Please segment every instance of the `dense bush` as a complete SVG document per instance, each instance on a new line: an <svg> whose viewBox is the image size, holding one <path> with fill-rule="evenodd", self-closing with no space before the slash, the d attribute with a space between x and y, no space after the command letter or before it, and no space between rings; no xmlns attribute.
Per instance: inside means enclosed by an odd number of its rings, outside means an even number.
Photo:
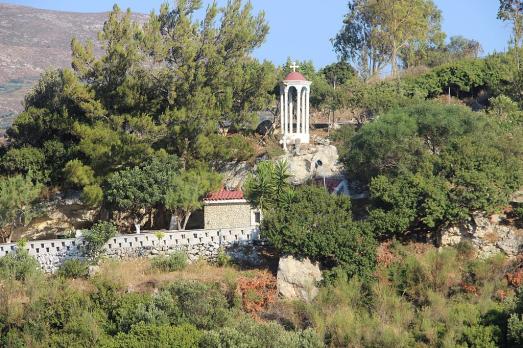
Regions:
<svg viewBox="0 0 523 348"><path fill-rule="evenodd" d="M168 293L163 292L153 296L148 294L132 293L121 295L117 299L115 308L113 309L111 317L115 325L115 332L129 332L135 324L142 323L159 325L176 324L179 320L179 314L176 302Z"/></svg>
<svg viewBox="0 0 523 348"><path fill-rule="evenodd" d="M145 347L158 348L168 347L177 348L191 348L199 346L201 334L193 325L185 324L179 326L161 325L149 325L142 322L133 326L129 333L120 333L113 338L101 344L101 347L108 348L141 348Z"/></svg>
<svg viewBox="0 0 523 348"><path fill-rule="evenodd" d="M370 219L377 233L385 235L401 234L406 231L434 229L444 224L467 219L475 211L493 212L508 204L509 196L523 184L523 144L517 140L523 133L523 128L515 124L505 128L502 120L478 113L474 113L463 107L442 105L437 103L425 103L417 106L395 110L366 125L346 142L347 149L344 162L352 178L369 184L372 202Z"/></svg>
<svg viewBox="0 0 523 348"><path fill-rule="evenodd" d="M21 174L26 175L30 173L41 182L46 182L48 178L49 172L46 167L45 158L43 152L36 148L28 146L29 147L15 148L8 150L4 156L0 160L0 168L3 173L10 175Z"/></svg>
<svg viewBox="0 0 523 348"><path fill-rule="evenodd" d="M58 268L57 274L65 278L86 278L89 274L89 264L88 262L76 259L71 259L63 262L63 264Z"/></svg>
<svg viewBox="0 0 523 348"><path fill-rule="evenodd" d="M366 224L353 222L349 198L345 196L332 196L323 188L308 186L297 190L290 195L288 203L279 205L267 210L261 228L262 236L268 239L280 252L313 259L319 261L328 268L338 267L350 277L355 276L367 277L371 275L374 269L376 243L370 230Z"/></svg>
<svg viewBox="0 0 523 348"><path fill-rule="evenodd" d="M42 190L42 185L34 183L30 175L25 176L19 175L9 177L0 177L0 242L7 243L11 243L12 238L16 228L23 227L30 223L33 218L38 214L38 209L36 209L36 202L39 197Z"/></svg>
<svg viewBox="0 0 523 348"><path fill-rule="evenodd" d="M36 274L41 274L40 266L36 259L29 255L25 248L18 248L16 251L2 257L0 257L0 278L9 279L15 279L21 281L25 280L26 278Z"/></svg>
<svg viewBox="0 0 523 348"><path fill-rule="evenodd" d="M221 267L224 267L230 265L232 262L232 257L225 252L224 248L220 248L218 251L217 259L216 260L216 264Z"/></svg>
<svg viewBox="0 0 523 348"><path fill-rule="evenodd" d="M187 264L187 257L185 253L181 252L177 252L167 256L159 256L152 259L151 264L152 268L164 272L172 272L181 270L185 268Z"/></svg>
<svg viewBox="0 0 523 348"><path fill-rule="evenodd" d="M448 95L450 90L451 96L460 99L475 98L485 106L489 104L481 98L481 94L493 97L503 94L513 97L514 100L519 101L519 89L517 69L512 52L492 54L482 59L462 59L451 62L429 69L418 69L422 72L407 72L399 79L380 80L376 82L367 83L357 79L350 79L339 88L343 90L342 99L345 106L361 110L369 116L385 113L395 108L414 105L424 100L438 97L442 95Z"/></svg>
<svg viewBox="0 0 523 348"><path fill-rule="evenodd" d="M235 322L233 326L207 332L203 335L200 347L278 347L301 348L310 348L323 347L321 340L317 334L311 329L303 331L287 331L281 326L275 323L256 323L252 318L245 317Z"/></svg>
<svg viewBox="0 0 523 348"><path fill-rule="evenodd" d="M85 251L87 255L92 257L97 255L102 249L106 242L111 238L117 235L118 232L116 226L111 222L102 221L97 223L88 231L83 235L83 237L86 243L85 247Z"/></svg>
<svg viewBox="0 0 523 348"><path fill-rule="evenodd" d="M93 185L89 185L84 187L81 194L81 199L83 203L89 207L97 207L103 202L104 194L102 189L99 185L95 184Z"/></svg>
<svg viewBox="0 0 523 348"><path fill-rule="evenodd" d="M178 282L171 285L166 289L175 299L180 311L181 320L190 323L200 329L213 329L222 327L229 318L231 313L229 303L225 295L220 289L218 284L205 284L194 282Z"/></svg>

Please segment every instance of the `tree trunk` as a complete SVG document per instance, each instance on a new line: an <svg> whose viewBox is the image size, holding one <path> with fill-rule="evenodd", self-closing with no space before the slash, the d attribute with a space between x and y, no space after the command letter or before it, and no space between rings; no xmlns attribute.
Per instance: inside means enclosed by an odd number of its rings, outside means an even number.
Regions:
<svg viewBox="0 0 523 348"><path fill-rule="evenodd" d="M149 221L150 227L151 229L155 228L152 226L154 225L153 220L153 209L150 209L149 212Z"/></svg>
<svg viewBox="0 0 523 348"><path fill-rule="evenodd" d="M182 221L180 212L178 211L177 210L175 214L176 216L176 222L178 230L184 230L182 229L182 225L181 221Z"/></svg>
<svg viewBox="0 0 523 348"><path fill-rule="evenodd" d="M516 32L515 37L515 54L517 70L520 71L520 46L519 44L520 38L516 37L518 36Z"/></svg>
<svg viewBox="0 0 523 348"><path fill-rule="evenodd" d="M518 10L515 16L514 27L514 37L515 43L516 59L517 69L519 72L521 67L520 58L520 45L523 35L523 13L519 12Z"/></svg>
<svg viewBox="0 0 523 348"><path fill-rule="evenodd" d="M392 69L392 75L394 78L398 77L398 65L397 61L398 49L396 44L394 42L392 49L391 61Z"/></svg>
<svg viewBox="0 0 523 348"><path fill-rule="evenodd" d="M187 212L184 219L183 224L183 230L185 230L190 217L192 213L191 212Z"/></svg>

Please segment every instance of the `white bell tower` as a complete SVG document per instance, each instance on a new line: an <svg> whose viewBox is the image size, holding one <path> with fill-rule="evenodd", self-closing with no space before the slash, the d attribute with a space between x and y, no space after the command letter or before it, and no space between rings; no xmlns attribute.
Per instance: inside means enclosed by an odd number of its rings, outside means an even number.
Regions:
<svg viewBox="0 0 523 348"><path fill-rule="evenodd" d="M295 63L290 67L294 70L280 83L280 118L283 148L288 144L294 144L298 141L302 144L306 144L310 142L310 137L309 130L310 126L309 105L309 101L311 81L307 81L303 75L295 70L300 67Z"/></svg>

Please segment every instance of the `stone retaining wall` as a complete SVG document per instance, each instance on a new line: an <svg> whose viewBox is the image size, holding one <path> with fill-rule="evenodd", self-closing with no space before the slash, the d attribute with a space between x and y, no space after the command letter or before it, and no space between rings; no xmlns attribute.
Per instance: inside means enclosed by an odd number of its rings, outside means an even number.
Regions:
<svg viewBox="0 0 523 348"><path fill-rule="evenodd" d="M179 251L185 252L191 262L201 257L213 262L216 258L221 247L235 259L253 263L257 262L258 256L255 248L259 241L259 232L257 226L251 226L243 228L181 231L164 231L144 232L140 234L119 235L109 240L104 247L102 256L119 259L170 254ZM33 241L28 242L26 248L31 256L35 257L45 272L55 272L64 261L70 259L84 259L85 257L82 251L82 246L86 244L82 237L71 239L64 239ZM17 250L17 244L0 244L0 258ZM158 239L156 232L163 232L163 237Z"/></svg>

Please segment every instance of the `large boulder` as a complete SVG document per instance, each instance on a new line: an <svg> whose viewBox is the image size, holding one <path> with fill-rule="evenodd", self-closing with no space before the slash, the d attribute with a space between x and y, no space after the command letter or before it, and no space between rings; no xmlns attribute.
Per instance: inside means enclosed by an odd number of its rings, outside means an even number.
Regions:
<svg viewBox="0 0 523 348"><path fill-rule="evenodd" d="M317 283L322 280L322 276L318 263L314 264L308 259L299 260L291 256L280 257L277 276L277 287L280 296L287 299L299 299L308 302L312 301L317 295L319 291L317 287Z"/></svg>
<svg viewBox="0 0 523 348"><path fill-rule="evenodd" d="M339 162L339 155L336 147L332 145L317 145L307 147L301 150L299 155L288 154L279 158L287 161L289 165L289 170L292 176L292 182L297 185L302 184L316 177L331 177L338 176L342 173L343 169L342 165Z"/></svg>

